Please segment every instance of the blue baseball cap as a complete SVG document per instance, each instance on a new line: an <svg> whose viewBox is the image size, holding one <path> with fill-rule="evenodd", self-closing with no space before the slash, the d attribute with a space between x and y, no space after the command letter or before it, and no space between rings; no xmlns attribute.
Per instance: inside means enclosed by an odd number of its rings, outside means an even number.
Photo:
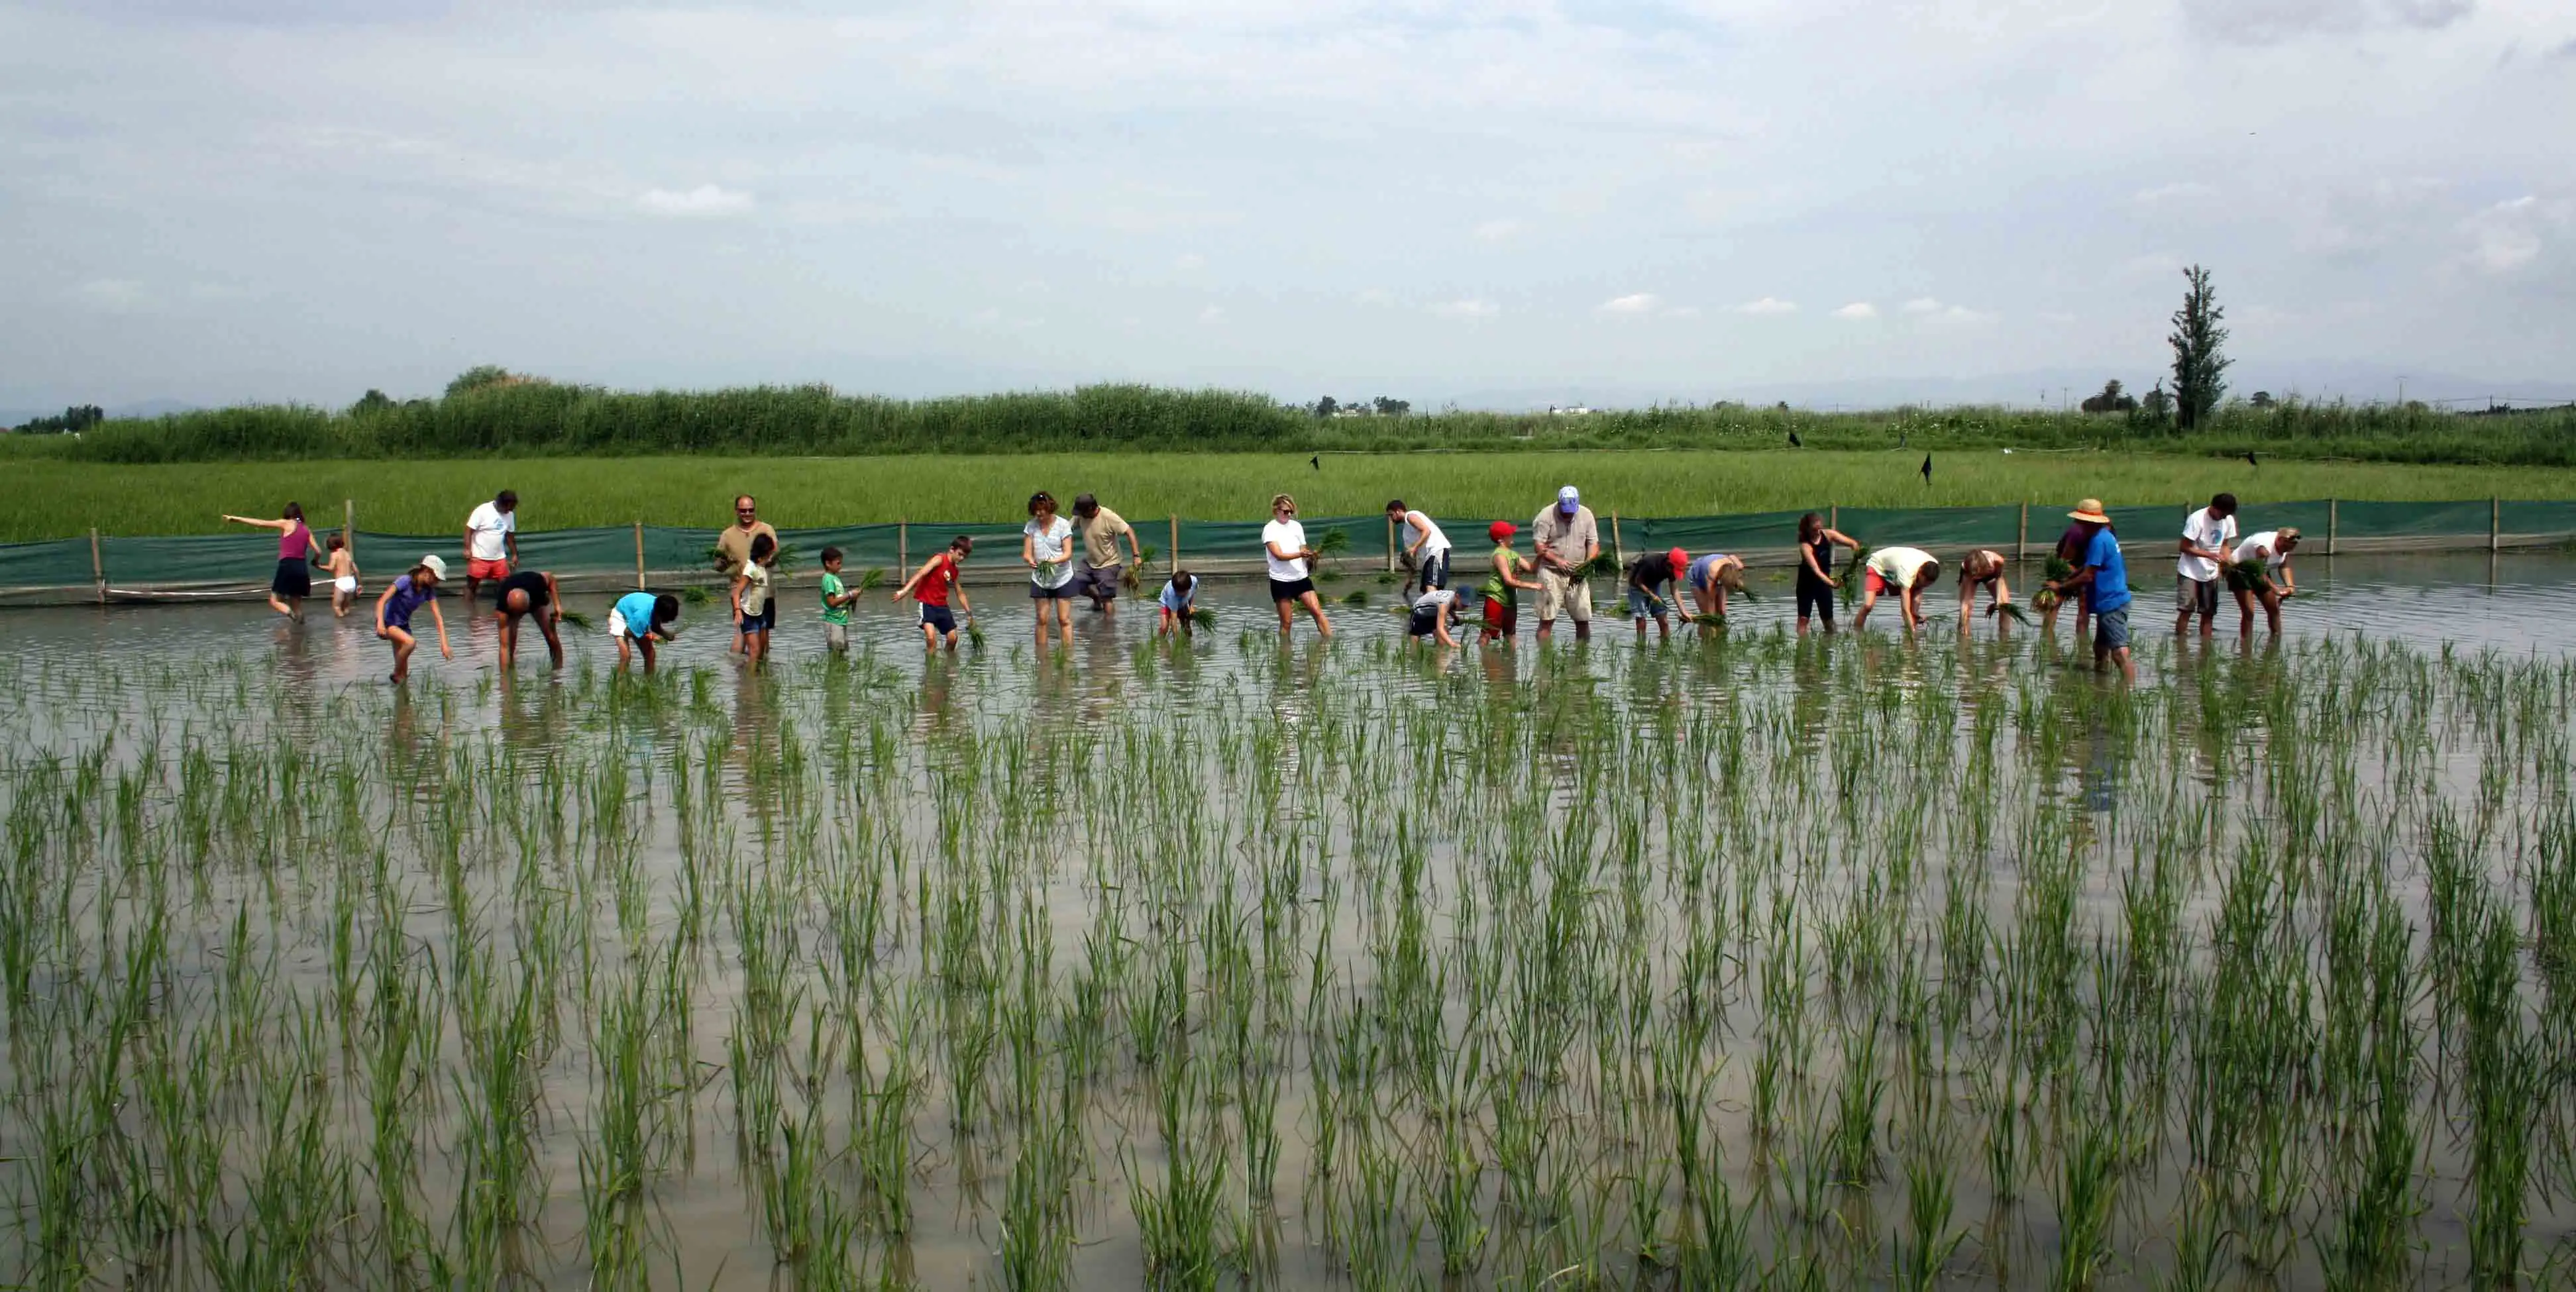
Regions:
<svg viewBox="0 0 2576 1292"><path fill-rule="evenodd" d="M1559 511L1566 514L1572 514L1580 505L1580 493L1572 484L1560 488L1557 497Z"/></svg>

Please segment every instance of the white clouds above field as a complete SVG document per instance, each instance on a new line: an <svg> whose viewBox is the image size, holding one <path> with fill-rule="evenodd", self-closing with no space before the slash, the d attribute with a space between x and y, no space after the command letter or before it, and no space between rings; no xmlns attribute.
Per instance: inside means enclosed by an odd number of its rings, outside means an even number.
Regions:
<svg viewBox="0 0 2576 1292"><path fill-rule="evenodd" d="M350 397L370 386L418 394L477 361L626 386L817 380L907 394L1115 378L1251 386L1296 396L1365 385L1414 396L1581 381L1706 398L1734 385L2065 367L2150 379L2185 262L2212 266L2247 360L2375 362L2505 376L2557 374L2576 331L2576 161L2558 124L2576 114L2576 14L2549 0L2163 0L2093 7L1762 0L1393 1L897 0L844 13L800 0L539 5L453 0L0 0L0 299L0 403Z"/></svg>

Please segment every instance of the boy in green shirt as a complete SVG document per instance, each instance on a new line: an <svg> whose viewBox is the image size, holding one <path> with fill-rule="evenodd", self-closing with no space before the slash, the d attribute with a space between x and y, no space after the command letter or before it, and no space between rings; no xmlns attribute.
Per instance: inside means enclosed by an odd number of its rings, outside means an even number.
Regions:
<svg viewBox="0 0 2576 1292"><path fill-rule="evenodd" d="M858 599L859 593L846 591L840 575L844 554L838 547L826 547L821 554L822 573L820 593L827 645L835 654L846 652L848 646L849 606Z"/></svg>

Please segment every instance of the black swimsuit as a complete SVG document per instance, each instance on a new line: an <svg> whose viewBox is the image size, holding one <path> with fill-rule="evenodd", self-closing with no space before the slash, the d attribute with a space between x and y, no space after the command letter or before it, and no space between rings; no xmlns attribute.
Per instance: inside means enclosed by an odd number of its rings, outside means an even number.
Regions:
<svg viewBox="0 0 2576 1292"><path fill-rule="evenodd" d="M1800 564L1796 588L1799 617L1820 617L1830 624L1834 617L1834 590L1831 584L1817 574L1816 570L1831 570L1833 544L1829 538L1821 537L1809 546L1814 558L1815 569L1810 569L1804 560Z"/></svg>

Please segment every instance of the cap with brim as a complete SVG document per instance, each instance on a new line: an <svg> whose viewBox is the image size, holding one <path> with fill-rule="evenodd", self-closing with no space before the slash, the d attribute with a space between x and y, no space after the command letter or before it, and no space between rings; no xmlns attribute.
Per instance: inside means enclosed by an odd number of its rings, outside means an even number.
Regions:
<svg viewBox="0 0 2576 1292"><path fill-rule="evenodd" d="M1683 570L1689 565L1689 559L1684 549L1676 546L1667 553L1668 565L1675 570Z"/></svg>
<svg viewBox="0 0 2576 1292"><path fill-rule="evenodd" d="M1576 487L1569 485L1560 489L1557 498L1558 509L1569 514L1580 506L1580 496Z"/></svg>
<svg viewBox="0 0 2576 1292"><path fill-rule="evenodd" d="M2103 504L2097 499L2083 499L2075 510L2069 513L2071 518L2081 522L2101 524L2110 524L2110 519L2103 509Z"/></svg>
<svg viewBox="0 0 2576 1292"><path fill-rule="evenodd" d="M447 569L443 558L435 554L429 554L421 558L420 565L428 569L434 577L443 580L447 577Z"/></svg>
<svg viewBox="0 0 2576 1292"><path fill-rule="evenodd" d="M1489 538L1498 542L1506 540L1514 536L1517 531L1517 526L1511 521L1495 521L1488 527Z"/></svg>

